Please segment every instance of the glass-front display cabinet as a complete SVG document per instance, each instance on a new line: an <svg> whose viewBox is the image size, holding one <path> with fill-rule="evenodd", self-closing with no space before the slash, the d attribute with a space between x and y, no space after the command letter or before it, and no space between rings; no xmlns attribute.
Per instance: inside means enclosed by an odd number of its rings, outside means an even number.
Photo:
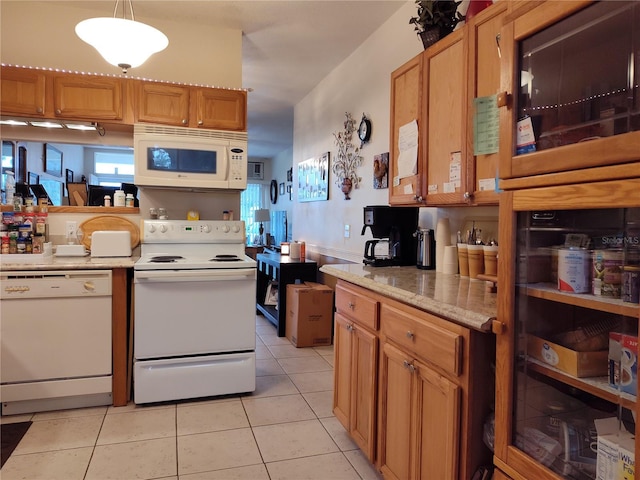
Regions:
<svg viewBox="0 0 640 480"><path fill-rule="evenodd" d="M636 430L637 396L640 257L640 178L503 192L500 207L500 247L498 291L498 314L497 343L495 424L486 430L495 432L494 461L500 470L513 479L626 479L634 477L612 475L632 468L628 458L638 454L635 439Z"/></svg>
<svg viewBox="0 0 640 480"><path fill-rule="evenodd" d="M623 164L638 159L640 148L640 1L565 1L551 0L541 3L535 8L513 7L512 20L505 24L499 39L502 56L502 82L501 139L501 178L523 177L599 166Z"/></svg>

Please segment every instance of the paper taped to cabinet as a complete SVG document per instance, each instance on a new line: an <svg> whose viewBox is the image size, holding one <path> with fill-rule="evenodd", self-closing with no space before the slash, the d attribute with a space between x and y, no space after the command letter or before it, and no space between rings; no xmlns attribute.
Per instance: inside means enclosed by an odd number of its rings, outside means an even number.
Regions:
<svg viewBox="0 0 640 480"><path fill-rule="evenodd" d="M399 179L415 175L417 174L418 134L417 120L414 120L409 123L404 125L399 128L398 145L399 150L398 163L398 173L397 178Z"/></svg>

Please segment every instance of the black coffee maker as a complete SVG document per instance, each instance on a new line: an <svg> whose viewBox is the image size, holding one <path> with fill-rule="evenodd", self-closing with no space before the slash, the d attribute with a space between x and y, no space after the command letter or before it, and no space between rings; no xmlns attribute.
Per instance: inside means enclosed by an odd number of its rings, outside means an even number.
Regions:
<svg viewBox="0 0 640 480"><path fill-rule="evenodd" d="M418 227L419 207L394 207L381 205L379 206L364 206L364 225L360 234L364 235L368 226L374 238L365 242L365 247L363 264L373 266L400 266L415 265L417 256L417 241L413 234Z"/></svg>

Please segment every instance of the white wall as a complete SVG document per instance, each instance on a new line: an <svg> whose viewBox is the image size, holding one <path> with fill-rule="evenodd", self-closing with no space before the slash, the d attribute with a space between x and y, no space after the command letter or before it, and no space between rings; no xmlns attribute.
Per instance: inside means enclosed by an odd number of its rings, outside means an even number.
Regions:
<svg viewBox="0 0 640 480"><path fill-rule="evenodd" d="M309 250L357 262L362 260L365 241L371 238L370 229L362 236L363 206L388 204L388 189L373 189L373 155L389 151L390 107L390 76L393 71L422 51L423 47L408 21L416 12L415 1L409 1L375 32L339 66L320 82L295 108L293 158L294 186L292 208L293 239L305 241ZM336 150L332 133L343 129L346 112L350 112L358 125L363 113L372 121L372 137L360 152L364 159L357 173L362 179L361 186L350 193L351 200L345 200L334 176L330 174L329 200L300 203L295 200L297 193L297 164L309 158L318 157L329 150L332 160ZM459 208L424 208L420 209L420 227L435 229L439 217L449 217L453 243L457 231L463 229L468 218L497 218L497 207L479 208ZM350 225L350 238L344 238L345 225Z"/></svg>

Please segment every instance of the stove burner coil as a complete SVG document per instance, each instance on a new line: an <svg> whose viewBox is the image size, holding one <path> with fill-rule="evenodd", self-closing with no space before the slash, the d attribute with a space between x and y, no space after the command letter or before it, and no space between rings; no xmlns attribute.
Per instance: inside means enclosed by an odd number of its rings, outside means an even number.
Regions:
<svg viewBox="0 0 640 480"><path fill-rule="evenodd" d="M182 256L170 255L166 255L164 256L155 256L150 258L149 262L152 263L170 263L183 258Z"/></svg>
<svg viewBox="0 0 640 480"><path fill-rule="evenodd" d="M215 261L227 262L240 261L243 259L240 259L237 255L229 254L218 254L213 258L208 261L217 262Z"/></svg>

